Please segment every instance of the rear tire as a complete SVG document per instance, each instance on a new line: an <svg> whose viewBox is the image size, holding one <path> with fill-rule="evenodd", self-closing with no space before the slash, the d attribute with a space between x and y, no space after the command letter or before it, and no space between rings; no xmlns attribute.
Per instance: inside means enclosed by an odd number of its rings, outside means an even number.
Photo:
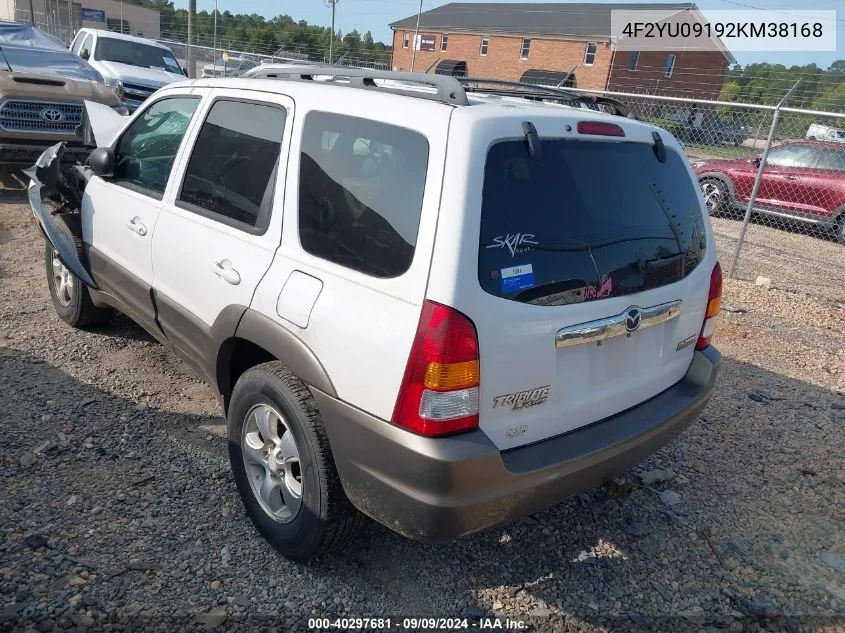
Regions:
<svg viewBox="0 0 845 633"><path fill-rule="evenodd" d="M245 509L260 534L283 555L296 561L306 561L343 544L353 536L364 518L348 501L337 473L327 436L312 396L303 383L277 360L252 367L241 376L234 387L228 412L228 448L233 475Z"/></svg>
<svg viewBox="0 0 845 633"><path fill-rule="evenodd" d="M108 321L112 312L106 308L99 308L93 304L88 287L60 262L57 252L47 240L45 246L45 266L48 286L55 311L61 320L74 328L84 328ZM76 249L79 260L85 263L84 251L80 237L81 229L79 217L74 215L62 215L55 218L56 227L70 239Z"/></svg>
<svg viewBox="0 0 845 633"><path fill-rule="evenodd" d="M724 182L716 178L702 178L699 182L708 212L711 217L717 217L728 214L733 207L733 200L730 192Z"/></svg>

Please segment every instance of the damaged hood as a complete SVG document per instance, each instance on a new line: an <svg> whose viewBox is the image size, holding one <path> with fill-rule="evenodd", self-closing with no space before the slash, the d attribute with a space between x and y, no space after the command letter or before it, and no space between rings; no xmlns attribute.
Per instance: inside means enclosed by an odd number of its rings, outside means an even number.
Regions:
<svg viewBox="0 0 845 633"><path fill-rule="evenodd" d="M99 72L86 62L67 49L62 42L30 25L5 22L0 22L0 69L43 75L57 75L74 79L90 80L102 83L103 79Z"/></svg>
<svg viewBox="0 0 845 633"><path fill-rule="evenodd" d="M84 145L91 148L112 146L118 135L130 118L120 114L111 107L98 103L86 100L84 104L84 110L78 134Z"/></svg>

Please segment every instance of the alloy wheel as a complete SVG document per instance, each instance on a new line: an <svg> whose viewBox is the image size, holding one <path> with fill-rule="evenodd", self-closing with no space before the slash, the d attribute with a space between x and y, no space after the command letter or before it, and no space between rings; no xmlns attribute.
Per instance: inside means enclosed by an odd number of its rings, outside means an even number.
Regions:
<svg viewBox="0 0 845 633"><path fill-rule="evenodd" d="M59 259L58 252L54 250L52 260L53 282L57 300L64 306L69 306L73 299L73 293L75 286L74 276L70 271Z"/></svg>
<svg viewBox="0 0 845 633"><path fill-rule="evenodd" d="M252 492L262 508L273 520L283 523L291 522L297 515L301 506L303 486L299 450L289 425L279 411L267 404L257 404L247 414L243 429L241 447L244 464Z"/></svg>

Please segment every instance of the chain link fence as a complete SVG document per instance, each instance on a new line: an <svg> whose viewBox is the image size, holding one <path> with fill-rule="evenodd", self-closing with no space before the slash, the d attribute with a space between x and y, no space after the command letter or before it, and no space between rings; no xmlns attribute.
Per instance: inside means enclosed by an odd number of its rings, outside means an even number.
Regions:
<svg viewBox="0 0 845 633"><path fill-rule="evenodd" d="M598 92L626 103L639 119L659 125L679 139L695 171L714 226L723 271L731 277L821 297L845 304L845 114L798 109L785 106L768 106L620 93Z"/></svg>

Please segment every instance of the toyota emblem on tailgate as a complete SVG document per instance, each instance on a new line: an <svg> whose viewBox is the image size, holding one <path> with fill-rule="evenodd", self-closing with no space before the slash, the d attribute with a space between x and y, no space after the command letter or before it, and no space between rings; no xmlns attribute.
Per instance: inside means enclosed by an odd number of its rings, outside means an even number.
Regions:
<svg viewBox="0 0 845 633"><path fill-rule="evenodd" d="M48 107L48 108L43 109L40 113L41 118L45 121L51 123L57 123L61 122L64 118L64 113L60 110L53 108Z"/></svg>
<svg viewBox="0 0 845 633"><path fill-rule="evenodd" d="M626 313L625 325L628 332L636 331L640 327L642 315L641 308L635 306L628 309Z"/></svg>

